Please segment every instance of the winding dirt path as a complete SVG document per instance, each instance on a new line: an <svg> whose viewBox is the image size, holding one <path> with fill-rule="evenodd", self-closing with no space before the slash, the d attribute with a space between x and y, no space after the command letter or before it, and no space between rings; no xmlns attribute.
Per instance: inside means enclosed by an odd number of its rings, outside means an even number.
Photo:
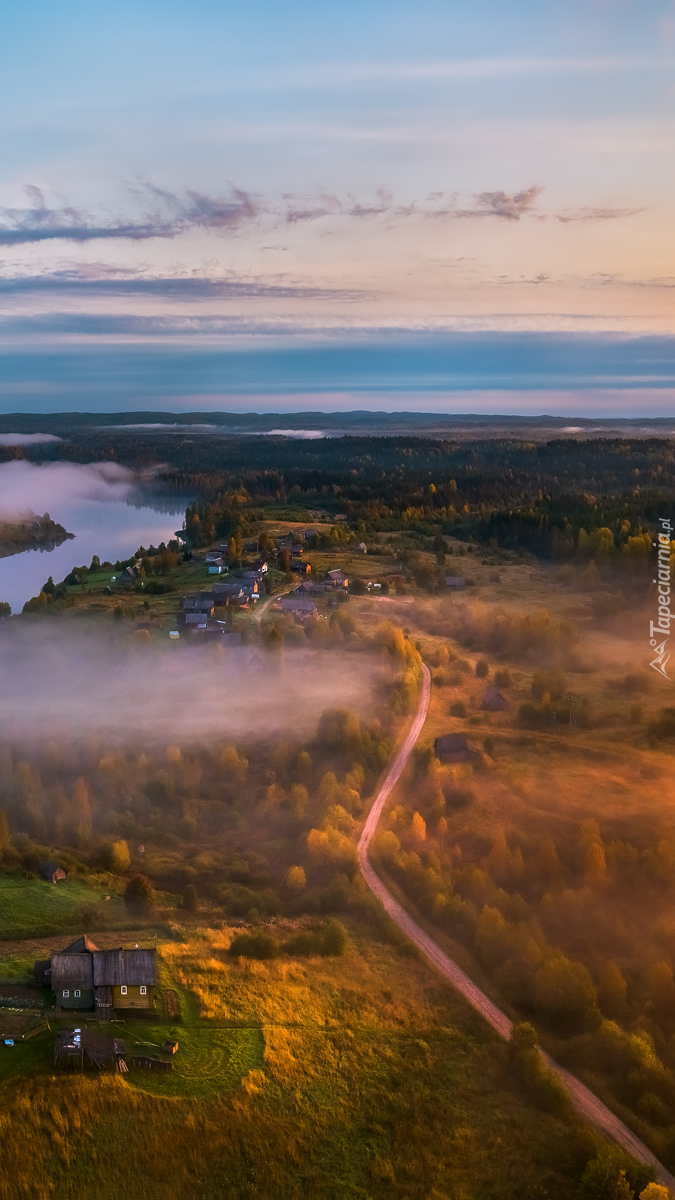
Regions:
<svg viewBox="0 0 675 1200"><path fill-rule="evenodd" d="M369 887L398 926L434 965L503 1038L509 1039L513 1022L494 1003L414 920L396 900L376 873L368 858L368 849L376 830L384 806L401 776L424 725L429 705L431 680L428 668L424 665L422 690L418 710L406 737L397 754L373 803L358 844L358 855L361 872ZM620 1119L579 1080L544 1053L545 1060L563 1082L577 1111L603 1133L630 1153L636 1159L655 1168L659 1181L675 1193L675 1177L668 1172L654 1155Z"/></svg>

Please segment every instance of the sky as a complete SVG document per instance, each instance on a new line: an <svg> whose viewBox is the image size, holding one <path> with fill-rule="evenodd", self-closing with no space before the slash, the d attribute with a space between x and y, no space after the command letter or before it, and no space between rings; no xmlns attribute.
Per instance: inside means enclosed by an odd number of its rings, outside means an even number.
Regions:
<svg viewBox="0 0 675 1200"><path fill-rule="evenodd" d="M675 401L675 251L672 226L675 174L675 2L669 0L386 0L329 5L303 0L252 0L241 6L225 0L102 2L27 0L4 11L0 61L0 405L1 411L115 410L403 408L424 411L529 411L618 415L670 413Z"/></svg>

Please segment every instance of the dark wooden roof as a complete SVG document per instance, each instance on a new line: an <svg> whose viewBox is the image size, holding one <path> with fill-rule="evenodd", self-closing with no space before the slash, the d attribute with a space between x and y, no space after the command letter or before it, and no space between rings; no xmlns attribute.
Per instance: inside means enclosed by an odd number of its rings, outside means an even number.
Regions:
<svg viewBox="0 0 675 1200"><path fill-rule="evenodd" d="M466 736L462 733L452 733L440 737L436 739L434 744L436 753L441 752L446 754L455 753L460 753L468 750L468 746Z"/></svg>
<svg viewBox="0 0 675 1200"><path fill-rule="evenodd" d="M155 949L119 949L104 951L96 950L93 955L93 974L94 986L146 985L155 986L156 980Z"/></svg>
<svg viewBox="0 0 675 1200"><path fill-rule="evenodd" d="M63 953L52 955L52 965L51 982L52 988L56 991L72 988L78 988L84 990L91 990L93 985L92 955L87 953Z"/></svg>

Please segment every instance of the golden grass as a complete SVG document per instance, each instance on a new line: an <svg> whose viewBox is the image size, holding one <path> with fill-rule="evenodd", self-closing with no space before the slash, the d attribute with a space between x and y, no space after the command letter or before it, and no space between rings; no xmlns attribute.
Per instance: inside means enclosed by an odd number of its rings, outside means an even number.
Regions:
<svg viewBox="0 0 675 1200"><path fill-rule="evenodd" d="M262 1020L265 1045L262 1066L249 1070L234 1093L197 1100L150 1095L119 1076L48 1075L12 1079L5 1084L0 1119L0 1200L87 1200L102 1193L114 1200L141 1193L147 1200L296 1200L353 1197L472 1200L485 1194L500 1200L553 1193L557 1200L573 1200L580 1169L592 1148L576 1130L531 1108L507 1084L498 1039L424 965L353 932L353 947L343 959L237 964L222 960L230 932L220 930L162 946L162 972L176 984L193 982L199 1020Z"/></svg>

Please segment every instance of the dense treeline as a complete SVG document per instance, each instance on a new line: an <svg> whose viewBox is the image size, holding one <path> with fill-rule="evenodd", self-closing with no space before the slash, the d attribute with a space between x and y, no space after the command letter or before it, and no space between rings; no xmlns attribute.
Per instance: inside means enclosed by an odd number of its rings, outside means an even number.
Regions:
<svg viewBox="0 0 675 1200"><path fill-rule="evenodd" d="M668 512L675 480L675 443L666 439L556 439L540 444L508 439L467 442L415 437L346 437L303 441L264 437L136 434L112 428L74 430L66 443L30 452L36 462L57 456L75 461L115 461L138 470L160 467L156 485L169 492L195 496L201 530L194 538L205 541L207 532L230 537L252 507L318 508L378 532L404 527L425 532L453 533L563 561L570 558L625 561L633 571L648 558L648 535L659 517ZM24 453L11 447L12 457Z"/></svg>

